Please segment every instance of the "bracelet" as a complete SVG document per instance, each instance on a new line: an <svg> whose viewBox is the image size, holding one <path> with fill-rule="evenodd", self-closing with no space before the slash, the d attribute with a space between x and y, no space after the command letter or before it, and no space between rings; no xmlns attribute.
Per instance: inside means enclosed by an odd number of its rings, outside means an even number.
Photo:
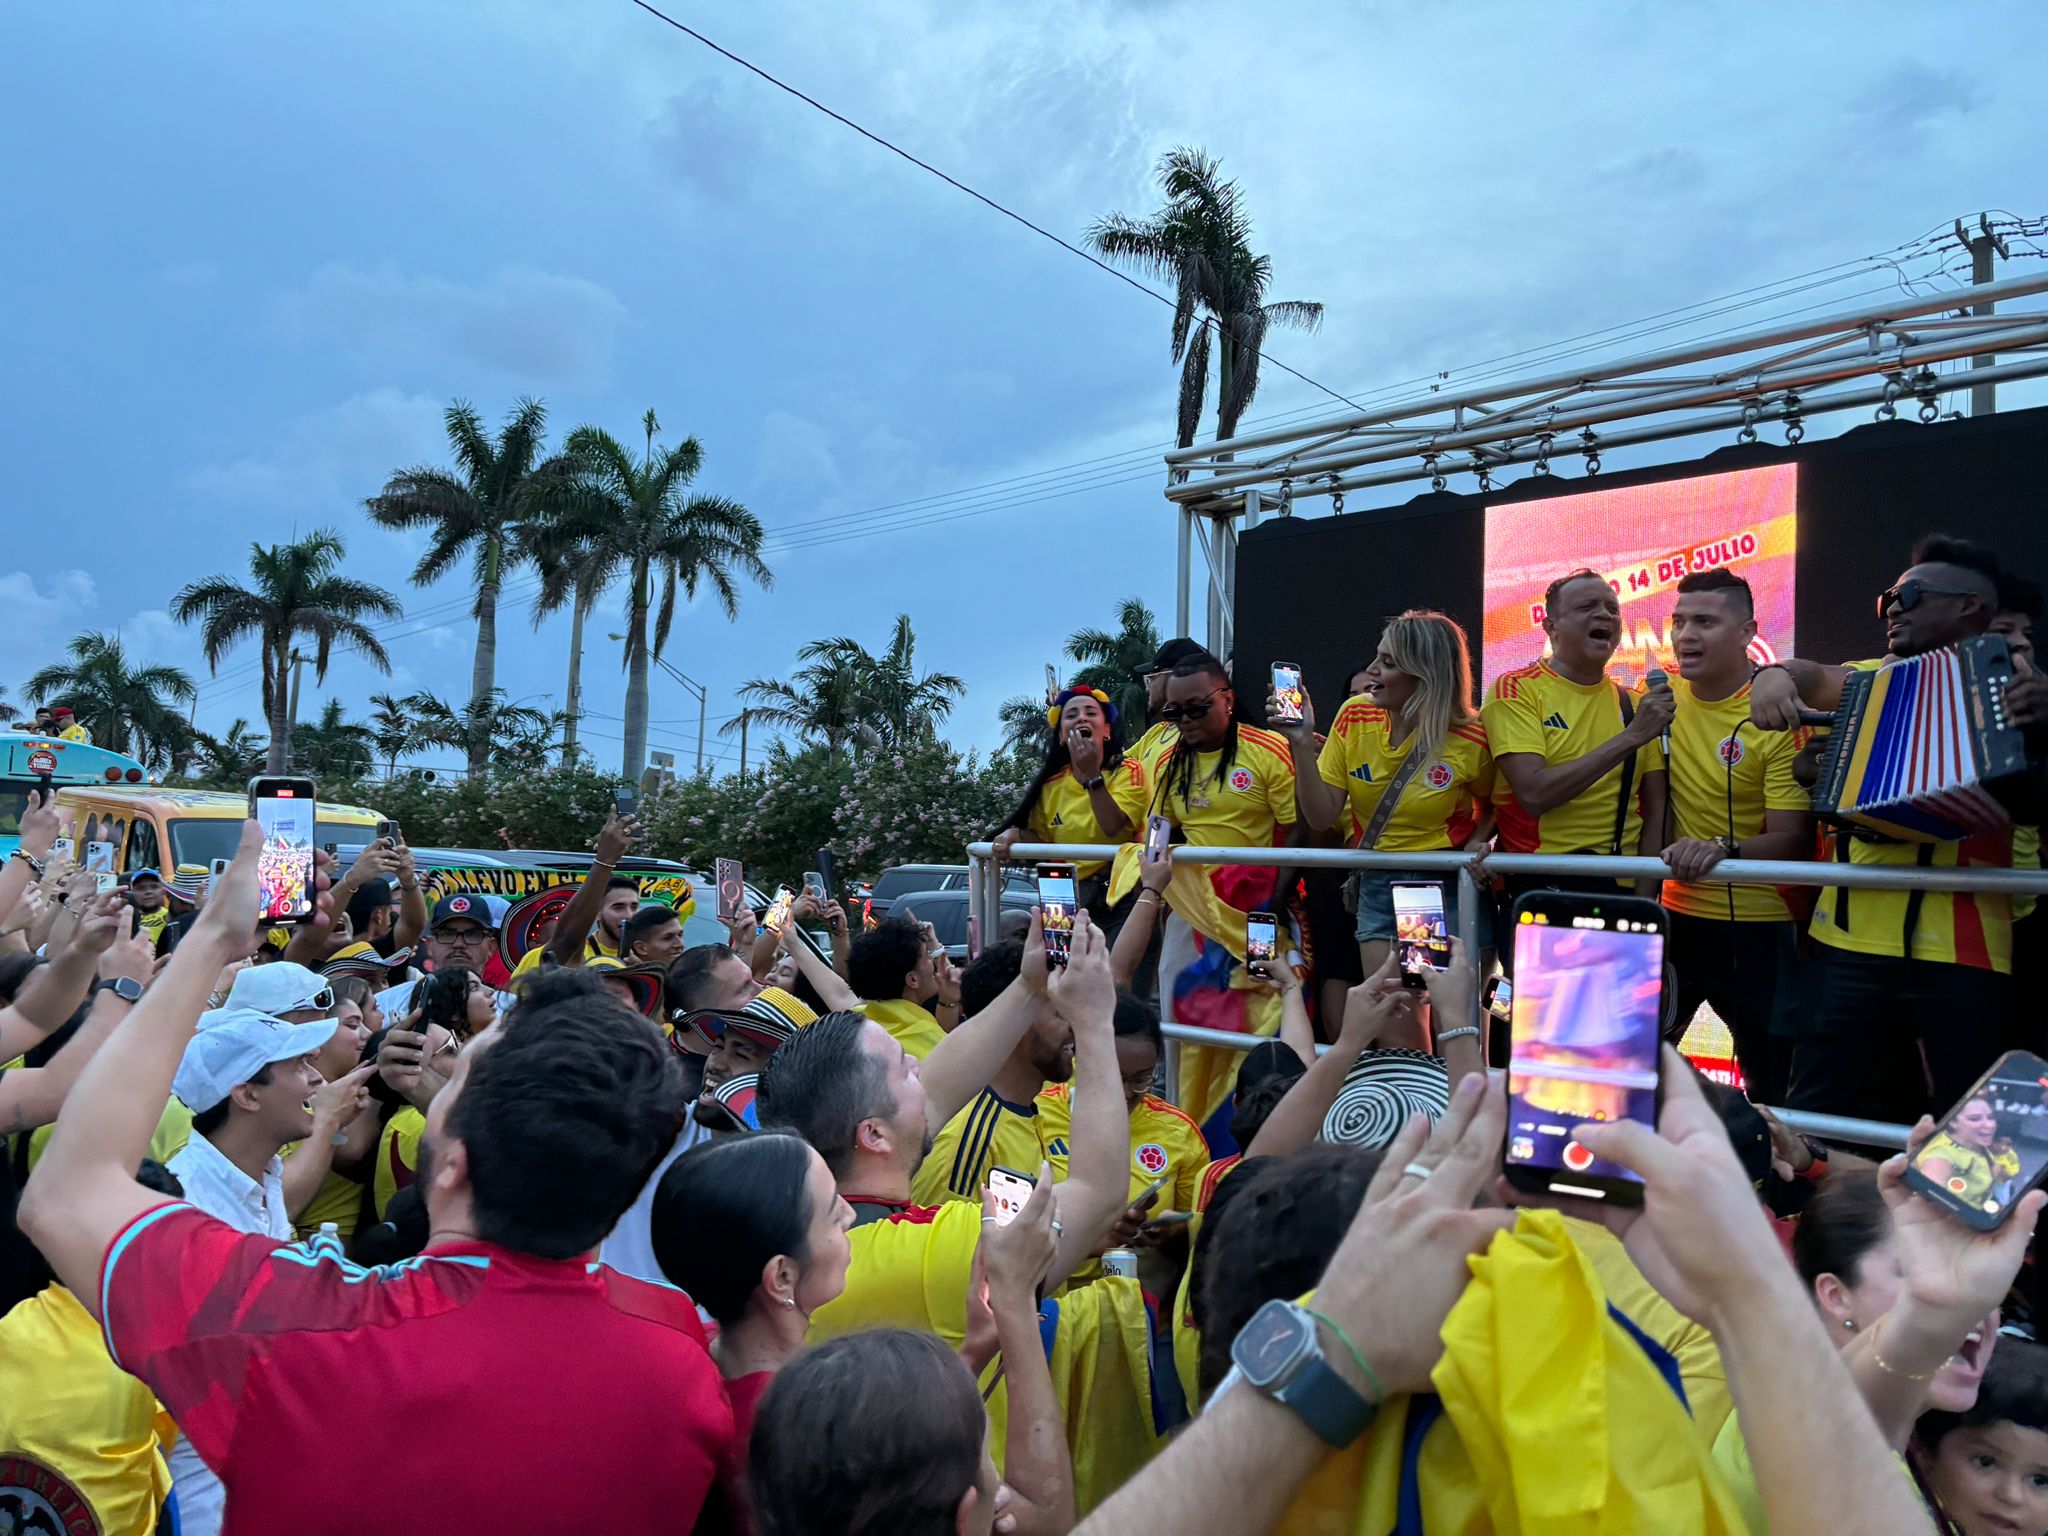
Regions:
<svg viewBox="0 0 2048 1536"><path fill-rule="evenodd" d="M1918 1374L1901 1371L1889 1364L1883 1357L1878 1346L1878 1335L1881 1329L1882 1318L1878 1324L1873 1326L1869 1336L1869 1353L1873 1362L1885 1373L1910 1382L1925 1382L1932 1379L1936 1372Z"/></svg>
<svg viewBox="0 0 2048 1536"><path fill-rule="evenodd" d="M1092 779L1082 782L1080 786L1085 791L1092 792L1104 788L1106 784L1106 778L1101 774Z"/></svg>
<svg viewBox="0 0 2048 1536"><path fill-rule="evenodd" d="M1435 1036L1436 1043L1440 1044L1444 1041L1466 1037L1477 1038L1481 1032L1478 1026L1467 1025L1438 1032Z"/></svg>
<svg viewBox="0 0 2048 1536"><path fill-rule="evenodd" d="M11 857L20 859L30 867L34 875L39 879L43 877L45 870L44 863L18 846L11 853Z"/></svg>
<svg viewBox="0 0 2048 1536"><path fill-rule="evenodd" d="M1331 1332L1345 1347L1369 1383L1376 1405L1385 1403L1385 1393L1376 1372L1353 1340L1328 1316L1314 1309L1304 1305L1301 1310Z"/></svg>
<svg viewBox="0 0 2048 1536"><path fill-rule="evenodd" d="M1163 904L1163 896L1161 892L1150 888L1141 888L1137 895L1137 899L1141 900L1148 895Z"/></svg>
<svg viewBox="0 0 2048 1536"><path fill-rule="evenodd" d="M1783 662L1774 662L1760 665L1752 671L1751 678L1752 683L1764 670L1778 670L1785 671L1790 677L1790 669Z"/></svg>

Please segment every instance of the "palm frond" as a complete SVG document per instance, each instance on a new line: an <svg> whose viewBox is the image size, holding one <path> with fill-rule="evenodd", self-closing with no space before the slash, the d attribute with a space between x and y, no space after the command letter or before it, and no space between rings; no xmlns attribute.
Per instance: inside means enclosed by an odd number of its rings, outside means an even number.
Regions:
<svg viewBox="0 0 2048 1536"><path fill-rule="evenodd" d="M1199 431L1209 369L1210 343L1210 328L1206 323L1199 328L1189 348L1182 372L1177 408L1177 443L1182 449L1192 445Z"/></svg>

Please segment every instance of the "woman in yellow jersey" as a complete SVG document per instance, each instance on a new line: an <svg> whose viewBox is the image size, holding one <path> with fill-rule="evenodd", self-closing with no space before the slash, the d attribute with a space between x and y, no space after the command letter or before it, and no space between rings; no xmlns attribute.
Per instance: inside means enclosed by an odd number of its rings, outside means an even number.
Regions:
<svg viewBox="0 0 2048 1536"><path fill-rule="evenodd" d="M342 1133L343 1144L335 1148L332 1163L307 1204L293 1212L294 1229L301 1238L316 1234L324 1222L334 1222L342 1239L354 1235L362 1202L363 1183L379 1140L380 1122L373 1108L357 1114ZM313 1060L322 1078L332 1083L357 1068L370 1035L360 1003L343 995L339 983L335 983L333 1010L338 1027ZM288 1197L291 1192L289 1152L287 1148L286 1177Z"/></svg>
<svg viewBox="0 0 2048 1536"><path fill-rule="evenodd" d="M1982 1207L1987 1197L2020 1175L2020 1159L2007 1140L2000 1136L1997 1114L1987 1099L1980 1097L1970 1099L1955 1116L1950 1126L1930 1139L1913 1158L1916 1170L1973 1206Z"/></svg>
<svg viewBox="0 0 2048 1536"><path fill-rule="evenodd" d="M1469 645L1461 626L1441 613L1412 609L1389 622L1365 674L1366 691L1342 706L1316 759L1316 772L1298 771L1295 790L1303 821L1319 832L1347 824L1354 844L1379 823L1372 847L1383 852L1417 852L1483 848L1493 839L1493 762L1474 702ZM1364 976L1377 972L1396 936L1391 886L1398 882L1441 882L1442 874L1371 873L1358 879L1356 936ZM1304 692L1301 721L1280 720L1269 696L1269 722L1288 737L1298 762L1314 749L1314 708ZM1479 948L1490 949L1492 940L1482 909ZM1380 813L1398 784L1398 797L1382 819Z"/></svg>
<svg viewBox="0 0 2048 1536"><path fill-rule="evenodd" d="M1134 839L1142 830L1150 785L1141 765L1122 751L1115 707L1101 690L1075 684L1062 691L1047 711L1048 739L1044 759L1031 785L993 842L999 859L1016 843L1116 844ZM1080 899L1099 923L1107 920L1105 865L1101 860L1077 863Z"/></svg>

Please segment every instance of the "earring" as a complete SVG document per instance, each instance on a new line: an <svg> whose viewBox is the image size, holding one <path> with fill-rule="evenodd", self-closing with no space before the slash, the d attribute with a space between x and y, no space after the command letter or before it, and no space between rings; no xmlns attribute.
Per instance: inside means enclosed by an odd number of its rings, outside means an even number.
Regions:
<svg viewBox="0 0 2048 1536"><path fill-rule="evenodd" d="M1856 1324L1854 1320L1846 1317L1843 1321L1843 1327L1848 1331L1852 1332L1856 1330Z"/></svg>
<svg viewBox="0 0 2048 1536"><path fill-rule="evenodd" d="M781 1298L786 1308L794 1310L796 1304L793 1297L789 1296Z"/></svg>

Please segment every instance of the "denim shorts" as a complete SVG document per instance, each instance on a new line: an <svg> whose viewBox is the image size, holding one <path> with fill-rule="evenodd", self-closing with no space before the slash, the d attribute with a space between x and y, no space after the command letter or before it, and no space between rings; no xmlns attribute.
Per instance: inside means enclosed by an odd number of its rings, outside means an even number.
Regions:
<svg viewBox="0 0 2048 1536"><path fill-rule="evenodd" d="M1457 885L1455 873L1400 873L1384 874L1363 871L1359 882L1355 936L1358 942L1378 941L1391 943L1396 935L1391 890L1393 883L1436 883L1443 889L1445 911L1452 933L1457 931ZM1478 914L1477 949L1487 949L1493 946L1491 903L1482 890Z"/></svg>

